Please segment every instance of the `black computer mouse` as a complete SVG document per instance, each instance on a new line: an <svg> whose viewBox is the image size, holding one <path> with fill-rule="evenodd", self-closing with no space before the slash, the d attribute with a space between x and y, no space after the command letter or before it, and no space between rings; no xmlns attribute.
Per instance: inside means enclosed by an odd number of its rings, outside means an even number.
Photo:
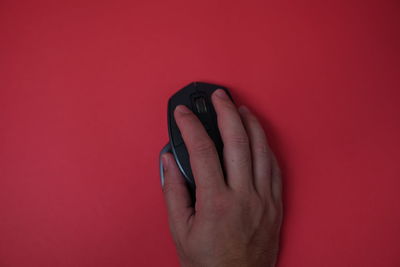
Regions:
<svg viewBox="0 0 400 267"><path fill-rule="evenodd" d="M177 92L169 99L168 104L167 116L169 139L169 143L160 151L160 171L161 183L164 184L164 178L161 159L161 154L168 152L172 152L176 162L185 180L193 200L195 200L195 182L191 168L188 152L174 118L174 111L177 105L185 105L197 116L203 125L216 147L222 167L223 167L223 144L218 127L216 113L211 100L211 96L214 91L218 89L226 90L225 91L232 100L231 95L227 88L219 85L211 84L200 82L193 82Z"/></svg>

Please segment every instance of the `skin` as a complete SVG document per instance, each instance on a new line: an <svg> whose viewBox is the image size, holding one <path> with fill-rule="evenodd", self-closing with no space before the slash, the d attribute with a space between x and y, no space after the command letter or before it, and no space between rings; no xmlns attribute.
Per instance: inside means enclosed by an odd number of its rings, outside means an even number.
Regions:
<svg viewBox="0 0 400 267"><path fill-rule="evenodd" d="M280 228L282 219L281 174L275 157L268 145L264 131L256 117L245 106L237 109L223 90L216 90L211 97L217 114L219 128L224 144L224 163L227 177L224 177L215 146L198 119L186 106L178 106L173 113L190 155L190 161L196 184L196 202L193 206L183 178L171 154L167 153L162 156L165 179L163 190L168 212L170 229L177 249L181 265L186 267L263 266L275 266L278 253Z"/></svg>

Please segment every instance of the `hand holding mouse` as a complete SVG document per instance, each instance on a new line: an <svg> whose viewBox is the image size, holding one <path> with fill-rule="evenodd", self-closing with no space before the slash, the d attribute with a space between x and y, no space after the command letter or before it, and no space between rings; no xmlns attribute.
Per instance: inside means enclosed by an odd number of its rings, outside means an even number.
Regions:
<svg viewBox="0 0 400 267"><path fill-rule="evenodd" d="M182 266L204 267L225 266L275 266L279 243L279 234L282 218L281 185L280 171L275 157L269 147L263 129L256 117L246 107L237 108L223 90L216 90L212 96L212 102L217 113L218 125L224 145L223 152L223 160L225 168L225 176L222 169L215 146L197 117L186 107L181 105L176 108L174 113L176 121L190 156L190 162L196 184L196 202L193 208L187 187L172 154L167 153L162 156L165 177L163 189L168 211L170 228Z"/></svg>

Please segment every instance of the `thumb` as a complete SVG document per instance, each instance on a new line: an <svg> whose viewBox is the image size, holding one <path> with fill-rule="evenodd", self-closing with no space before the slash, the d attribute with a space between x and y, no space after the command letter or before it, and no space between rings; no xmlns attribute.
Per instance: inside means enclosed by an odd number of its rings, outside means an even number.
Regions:
<svg viewBox="0 0 400 267"><path fill-rule="evenodd" d="M193 214L194 210L192 206L190 195L188 190L184 179L171 153L166 153L161 156L161 159L163 164L164 180L163 189L164 197L166 202L169 220L170 227L173 234L175 238L180 235L188 229L188 222L190 218Z"/></svg>

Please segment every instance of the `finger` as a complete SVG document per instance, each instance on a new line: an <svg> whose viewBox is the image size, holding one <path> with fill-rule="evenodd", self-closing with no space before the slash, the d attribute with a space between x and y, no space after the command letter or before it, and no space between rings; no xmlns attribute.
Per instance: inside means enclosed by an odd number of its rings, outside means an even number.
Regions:
<svg viewBox="0 0 400 267"><path fill-rule="evenodd" d="M272 154L267 142L267 140L263 129L257 118L245 107L241 106L239 110L241 116L248 134L250 141L252 157L254 180L255 187L258 193L264 198L271 199L272 195L271 189L272 185Z"/></svg>
<svg viewBox="0 0 400 267"><path fill-rule="evenodd" d="M162 160L164 172L164 179L165 177L163 188L164 197L166 202L170 225L171 230L175 236L182 234L182 231L186 231L190 217L193 215L194 211L192 205L190 196L184 179L178 168L174 159L171 153L166 153L162 155Z"/></svg>
<svg viewBox="0 0 400 267"><path fill-rule="evenodd" d="M179 104L174 113L176 122L180 130L183 139L189 154L192 171L196 185L196 199L199 194L200 198L203 193L209 193L220 192L225 186L224 176L222 170L217 152L214 144L201 123L194 113L193 113L185 106Z"/></svg>
<svg viewBox="0 0 400 267"><path fill-rule="evenodd" d="M218 89L213 93L212 98L213 104L217 114L218 125L224 145L223 156L224 154L224 161L227 177L228 184L233 188L239 190L251 190L253 186L252 175L251 157L248 137L236 107L225 92L224 90Z"/></svg>
<svg viewBox="0 0 400 267"><path fill-rule="evenodd" d="M275 155L273 155L272 158L272 195L274 200L279 204L281 204L282 200L282 177L280 168L277 160Z"/></svg>

